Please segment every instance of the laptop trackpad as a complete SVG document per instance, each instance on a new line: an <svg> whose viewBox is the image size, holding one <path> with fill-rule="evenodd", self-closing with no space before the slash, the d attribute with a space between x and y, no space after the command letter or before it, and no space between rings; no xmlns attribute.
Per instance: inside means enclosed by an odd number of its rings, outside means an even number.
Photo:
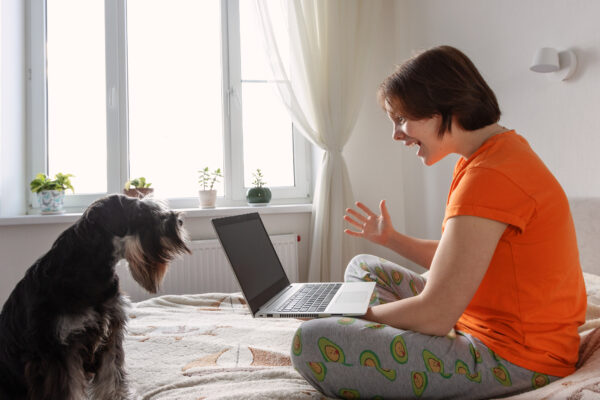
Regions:
<svg viewBox="0 0 600 400"><path fill-rule="evenodd" d="M361 303L365 302L369 294L363 290L343 290L340 294L336 300L336 304L352 304Z"/></svg>
<svg viewBox="0 0 600 400"><path fill-rule="evenodd" d="M364 315L368 307L370 299L375 286L375 282L347 282L342 285L341 291L338 292L334 301L326 310L326 312L335 315L351 315L355 316Z"/></svg>

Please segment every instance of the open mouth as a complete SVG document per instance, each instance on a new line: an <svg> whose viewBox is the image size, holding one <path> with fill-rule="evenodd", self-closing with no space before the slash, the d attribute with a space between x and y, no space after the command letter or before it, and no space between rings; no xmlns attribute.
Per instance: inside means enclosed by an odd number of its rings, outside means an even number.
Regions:
<svg viewBox="0 0 600 400"><path fill-rule="evenodd" d="M405 142L405 146L410 147L412 147L416 145L421 146L421 142L415 139L410 139Z"/></svg>

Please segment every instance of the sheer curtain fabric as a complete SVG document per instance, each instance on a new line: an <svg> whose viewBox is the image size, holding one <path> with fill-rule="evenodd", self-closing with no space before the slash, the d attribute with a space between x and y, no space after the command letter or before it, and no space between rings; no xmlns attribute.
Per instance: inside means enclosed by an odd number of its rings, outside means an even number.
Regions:
<svg viewBox="0 0 600 400"><path fill-rule="evenodd" d="M355 0L293 0L289 1L255 0L258 20L263 32L265 47L273 74L273 80L296 126L310 141L323 150L323 156L315 188L311 221L311 238L308 281L330 281L342 280L346 262L351 258L351 243L343 233L343 217L345 208L353 202L352 192L343 153L344 147L353 131L364 94L364 77L368 67L372 27L375 22L379 1ZM277 12L283 15L284 26L277 26L271 16ZM282 33L289 36L289 48L281 41Z"/></svg>

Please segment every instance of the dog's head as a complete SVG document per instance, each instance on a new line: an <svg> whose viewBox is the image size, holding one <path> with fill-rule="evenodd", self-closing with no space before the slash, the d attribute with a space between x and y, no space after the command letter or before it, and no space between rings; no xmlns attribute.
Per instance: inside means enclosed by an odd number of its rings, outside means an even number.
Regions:
<svg viewBox="0 0 600 400"><path fill-rule="evenodd" d="M84 212L83 219L104 230L113 237L116 255L118 259L125 258L128 262L132 277L144 288L152 293L156 292L167 270L168 264L177 255L184 252L190 252L186 244L186 234L180 214L170 210L162 203L149 199L141 200L120 195L111 195L96 201Z"/></svg>

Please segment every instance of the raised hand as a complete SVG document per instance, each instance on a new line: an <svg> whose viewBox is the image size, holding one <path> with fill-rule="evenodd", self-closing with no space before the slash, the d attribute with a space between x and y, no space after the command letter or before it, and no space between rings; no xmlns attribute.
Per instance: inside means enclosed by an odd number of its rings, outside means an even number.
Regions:
<svg viewBox="0 0 600 400"><path fill-rule="evenodd" d="M361 237L381 245L386 246L394 231L386 205L385 200L380 201L380 215L375 214L367 206L360 202L356 202L356 207L363 211L360 212L350 208L346 209L346 214L343 219L359 230L347 229L344 230L345 233L356 237Z"/></svg>

